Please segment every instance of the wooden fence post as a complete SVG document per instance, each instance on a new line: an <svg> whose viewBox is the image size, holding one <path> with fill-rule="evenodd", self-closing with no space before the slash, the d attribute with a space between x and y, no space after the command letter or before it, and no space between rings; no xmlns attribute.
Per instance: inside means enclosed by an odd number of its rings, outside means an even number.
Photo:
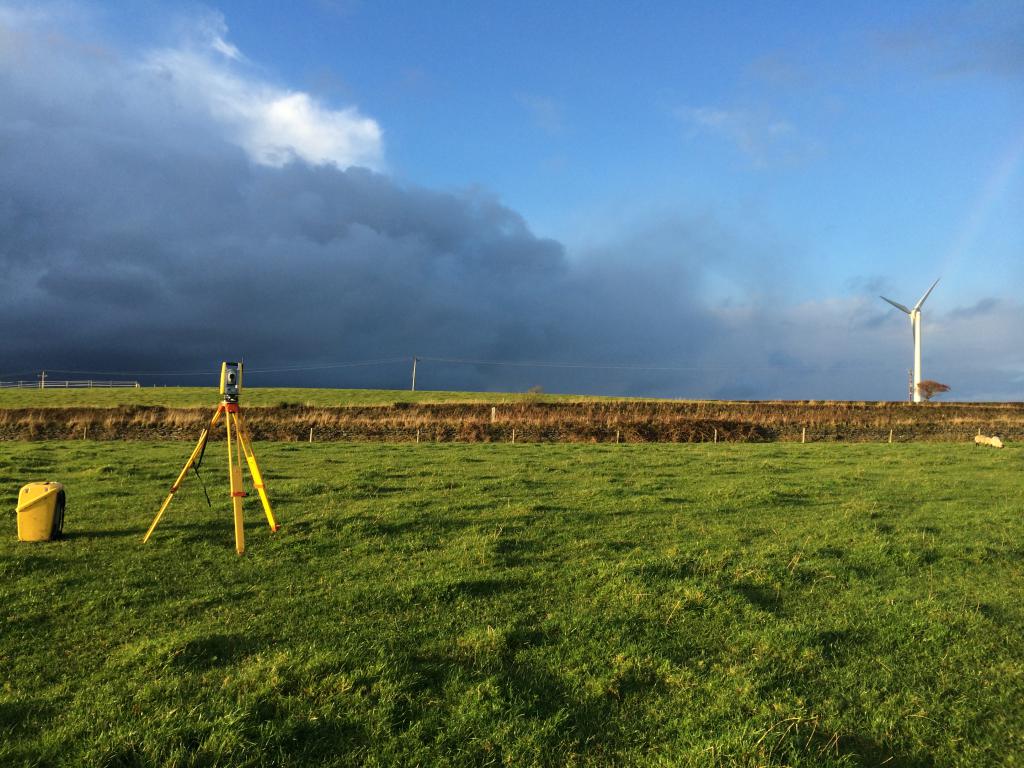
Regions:
<svg viewBox="0 0 1024 768"><path fill-rule="evenodd" d="M713 442L717 444L718 440L718 431L716 427L714 430L714 437Z"/></svg>
<svg viewBox="0 0 1024 768"><path fill-rule="evenodd" d="M620 441L620 430L617 429L616 432L616 443L617 445Z"/></svg>
<svg viewBox="0 0 1024 768"><path fill-rule="evenodd" d="M496 407L492 406L491 411L491 422L492 424L496 423Z"/></svg>
<svg viewBox="0 0 1024 768"><path fill-rule="evenodd" d="M516 434L516 430L513 426L512 432L511 439L512 444L515 444Z"/></svg>
<svg viewBox="0 0 1024 768"><path fill-rule="evenodd" d="M892 444L893 440L893 429L890 429L889 433L889 437L888 440L889 444Z"/></svg>
<svg viewBox="0 0 1024 768"><path fill-rule="evenodd" d="M802 434L801 443L805 443L806 441L806 428L805 426L802 430Z"/></svg>
<svg viewBox="0 0 1024 768"><path fill-rule="evenodd" d="M314 428L310 427L309 434L309 443L313 443L313 429Z"/></svg>
<svg viewBox="0 0 1024 768"><path fill-rule="evenodd" d="M417 428L416 433L416 443L419 444L420 440L420 428Z"/></svg>

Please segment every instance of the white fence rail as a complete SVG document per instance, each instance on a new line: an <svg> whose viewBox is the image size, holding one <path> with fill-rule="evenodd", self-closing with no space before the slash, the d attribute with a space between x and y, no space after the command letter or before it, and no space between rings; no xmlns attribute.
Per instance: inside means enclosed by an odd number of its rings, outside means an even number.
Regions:
<svg viewBox="0 0 1024 768"><path fill-rule="evenodd" d="M41 388L52 389L91 388L138 388L142 385L136 381L75 380L55 380L48 378L44 381L0 381L0 389L17 388L26 388L37 389Z"/></svg>

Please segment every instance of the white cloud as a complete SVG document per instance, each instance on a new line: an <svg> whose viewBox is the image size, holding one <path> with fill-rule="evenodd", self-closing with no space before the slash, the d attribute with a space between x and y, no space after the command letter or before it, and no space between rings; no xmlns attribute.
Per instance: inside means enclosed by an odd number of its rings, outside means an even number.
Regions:
<svg viewBox="0 0 1024 768"><path fill-rule="evenodd" d="M92 25L87 12L74 4L43 3L26 7L0 2L0 67L11 67L10 72L24 72L32 61L37 78L47 72L46 88L64 92L62 103L79 95L112 87L104 78L116 79L124 89L140 88L139 98L126 101L137 106L148 102L154 119L160 119L158 100L170 96L177 117L195 116L204 121L212 119L226 140L244 149L255 163L279 167L296 158L312 164L333 164L342 169L357 165L381 171L384 167L382 132L378 123L352 106L337 110L309 93L276 85L230 41L223 16L216 12L199 13L178 29L178 42L172 46L124 56L90 40L89 35L71 36L65 28L74 28L78 34ZM106 60L106 69L87 72L81 69L79 58L83 53Z"/></svg>
<svg viewBox="0 0 1024 768"><path fill-rule="evenodd" d="M315 164L333 164L339 167L360 166L381 170L383 163L382 131L376 121L361 114L357 108L331 109L308 93L279 87L254 74L251 68L244 66L245 58L237 48L225 40L226 29L205 18L200 25L202 45L190 45L151 52L146 58L145 66L158 72L173 85L178 101L187 108L205 111L226 129L228 137L246 150L253 160L264 165L280 166L296 158Z"/></svg>
<svg viewBox="0 0 1024 768"><path fill-rule="evenodd" d="M198 20L196 28L204 43L218 53L234 61L245 61L245 57L241 53L239 49L225 39L228 32L226 22L223 15L217 12L210 12Z"/></svg>
<svg viewBox="0 0 1024 768"><path fill-rule="evenodd" d="M519 103L529 114L535 125L544 132L550 135L556 135L563 132L565 124L562 106L557 102L551 99L530 94L520 94L515 98Z"/></svg>
<svg viewBox="0 0 1024 768"><path fill-rule="evenodd" d="M211 45L214 50L231 59L237 61L242 61L244 58L237 47L227 42L221 37L217 36L211 40Z"/></svg>
<svg viewBox="0 0 1024 768"><path fill-rule="evenodd" d="M943 9L925 6L922 13L910 18L900 25L876 34L876 44L880 50L896 57L916 62L938 76L988 75L1009 78L1017 82L1024 71L1024 8L1018 0L997 1L993 2L959 3Z"/></svg>
<svg viewBox="0 0 1024 768"><path fill-rule="evenodd" d="M787 120L742 109L730 109L708 106L678 108L675 112L676 117L689 128L691 135L703 133L727 140L761 167L780 161L787 162L802 159L812 148L811 144L801 137L794 124Z"/></svg>
<svg viewBox="0 0 1024 768"><path fill-rule="evenodd" d="M244 148L254 161L267 165L280 166L297 157L314 164L331 163L343 168L355 165L378 169L383 166L382 133L377 121L363 115L354 106L339 110L328 108L308 93L281 88L239 71L228 63L216 60L205 52L186 49L167 49L151 53L147 64L167 77L175 87L177 98L188 107L207 111L211 117L226 128L231 139Z"/></svg>

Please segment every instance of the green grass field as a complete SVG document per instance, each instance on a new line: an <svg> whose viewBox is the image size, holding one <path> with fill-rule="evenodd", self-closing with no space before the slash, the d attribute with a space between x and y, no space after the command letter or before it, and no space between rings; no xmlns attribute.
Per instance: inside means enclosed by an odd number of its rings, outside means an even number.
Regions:
<svg viewBox="0 0 1024 768"><path fill-rule="evenodd" d="M602 400L626 400L631 398L607 398L571 395L514 393L462 392L355 389L274 388L246 387L242 395L244 404L250 406L276 406L284 403L313 406L386 405L397 403L505 403L522 401L563 402ZM114 407L124 405L144 405L174 407L214 407L220 401L216 386L206 387L165 387L69 389L0 389L0 408L51 407Z"/></svg>
<svg viewBox="0 0 1024 768"><path fill-rule="evenodd" d="M256 446L283 529L272 536L250 497L247 555L233 554L222 444L210 446L203 472L216 508L208 510L200 484L190 476L149 545L139 540L190 448L184 443L4 443L0 474L9 509L0 546L0 765L317 765L1024 766L1024 528L1020 450L988 451L957 445L499 445L261 444ZM13 505L21 483L46 478L64 481L69 495L65 540L47 544L17 543Z"/></svg>

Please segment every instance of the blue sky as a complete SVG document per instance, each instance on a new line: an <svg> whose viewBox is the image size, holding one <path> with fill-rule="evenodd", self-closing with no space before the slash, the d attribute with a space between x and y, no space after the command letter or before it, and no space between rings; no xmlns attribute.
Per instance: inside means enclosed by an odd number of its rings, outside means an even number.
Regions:
<svg viewBox="0 0 1024 768"><path fill-rule="evenodd" d="M649 272L652 286L663 269L679 294L666 298L664 324L712 325L724 337L710 348L672 349L658 333L659 343L642 349L648 363L678 363L679 355L702 358L710 366L761 355L778 376L759 389L695 382L699 394L899 397L901 386L835 385L843 366L865 367L871 350L885 350L886 376L894 380L905 363L906 322L876 299L879 292L911 304L935 277L943 277L928 307L945 334L928 338L964 397L1015 397L1024 392L1024 359L1009 346L1021 322L1019 287L1024 273L1024 7L1020 3L360 3L359 1L1 4L13 29L105 50L128 74L112 75L90 63L79 76L109 79L98 94L157 66L191 91L205 92L187 129L242 146L256 165L281 167L285 156L312 167L368 165L399 188L488 201L521 218L532 237L554 240L579 291L603 274ZM510 342L506 324L466 348L477 357L552 357L638 363L630 340L553 341L554 315ZM445 343L394 333L375 347L455 354ZM137 101L124 125L160 108L136 93L118 93L118 105ZM774 333L744 346L733 319L743 317ZM53 66L39 64L34 86L62 91ZM289 102L284 124L254 118L270 105ZM662 383L622 380L608 386L662 393ZM997 387L991 370L974 378L962 368L999 363ZM837 345L866 362L844 361ZM679 306L700 303L698 319ZM489 239L467 234L464 248ZM156 137L152 158L171 135Z"/></svg>
<svg viewBox="0 0 1024 768"><path fill-rule="evenodd" d="M231 41L274 80L315 94L332 105L356 105L383 128L387 170L404 180L441 189L481 185L524 216L536 232L578 247L603 242L660 215L713 216L745 239L769 239L799 262L790 286L799 298L856 291L865 279L885 279L897 291L914 292L933 275L943 274L947 300L991 293L993 285L1021 278L1023 180L1019 168L986 206L986 190L1024 140L1023 15L1019 3L845 3L841 6L815 3L378 3L325 1L302 3L223 2L205 6L223 15ZM166 33L167 7L152 5L142 39ZM973 217L981 219L963 242Z"/></svg>

